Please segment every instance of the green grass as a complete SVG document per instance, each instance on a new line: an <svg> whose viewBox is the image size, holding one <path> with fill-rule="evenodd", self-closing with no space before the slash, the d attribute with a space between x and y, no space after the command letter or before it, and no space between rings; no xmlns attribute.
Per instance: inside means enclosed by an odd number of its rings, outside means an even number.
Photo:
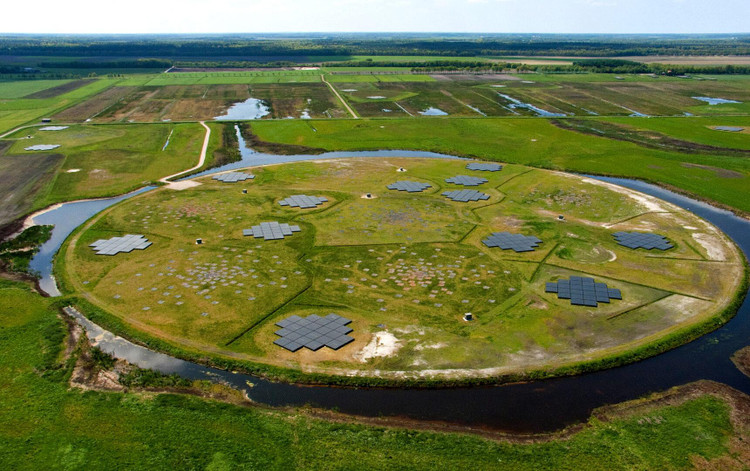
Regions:
<svg viewBox="0 0 750 471"><path fill-rule="evenodd" d="M319 82L321 71L264 71L242 72L186 72L163 74L156 76L143 85L149 86L182 85L199 84L203 85L216 84L240 84L263 83ZM136 83L125 83L130 86Z"/></svg>
<svg viewBox="0 0 750 471"><path fill-rule="evenodd" d="M118 79L94 79L88 84L76 89L53 98L39 99L28 99L22 98L0 101L0 133L11 130L16 127L37 119L50 116L61 110L74 105L96 94L117 83Z"/></svg>
<svg viewBox="0 0 750 471"><path fill-rule="evenodd" d="M481 118L477 119L443 119L421 120L406 119L341 121L283 122L254 122L251 127L262 140L338 150L394 149L426 150L498 161L578 172L602 174L642 179L675 187L694 195L746 212L750 212L750 161L744 158L688 154L648 149L636 145L559 129L543 119L505 118L498 119ZM685 168L684 163L695 164L732 170L740 174L740 178L724 178L711 169L695 167ZM316 133L308 125L313 123Z"/></svg>
<svg viewBox="0 0 750 471"><path fill-rule="evenodd" d="M713 396L701 397L677 406L661 407L607 422L593 420L587 429L567 440L527 445L498 443L471 436L377 428L353 424L330 423L294 413L228 405L193 397L167 394L151 395L87 392L70 389L66 383L68 368L58 365L64 329L49 300L39 297L19 285L0 281L0 334L3 340L0 361L0 461L5 469L146 469L380 469L397 467L403 469L447 468L460 469L497 469L498 465L512 469L688 469L694 456L712 459L729 454L728 439L734 434L727 404Z"/></svg>
<svg viewBox="0 0 750 471"><path fill-rule="evenodd" d="M18 99L36 92L55 87L70 82L70 80L26 80L22 81L0 81L0 99Z"/></svg>
<svg viewBox="0 0 750 471"><path fill-rule="evenodd" d="M616 118L606 119L606 121L622 124L645 130L655 131L677 139L713 146L735 149L750 149L750 122L750 117L730 117L701 117L667 118L640 120L624 118ZM711 129L716 126L736 126L746 128L747 132L728 132Z"/></svg>
<svg viewBox="0 0 750 471"><path fill-rule="evenodd" d="M698 241L690 248L695 232L682 228L701 225L685 211L663 216L620 193L571 177L510 165L501 172L480 175L490 180L479 189L490 195L490 200L469 204L449 202L440 193L458 187L444 182L447 177L467 172L464 161L372 159L331 163L300 163L254 169L254 181L232 186L204 178L200 187L176 193L167 189L136 198L104 213L64 253L67 275L77 293L86 293L89 300L132 326L182 348L258 363L332 373L334 368L389 371L432 369L505 367L508 372L521 373L633 350L669 335L673 330L712 318L733 296L741 276L736 254L718 238L710 241L726 248L730 263L706 262L710 255ZM325 314L331 311L352 319L356 342L336 352L325 349L315 354L292 354L273 345L275 322L290 315ZM568 302L544 293L544 282L582 272L623 290L626 298L598 308L585 316ZM615 245L610 229L599 226L623 221L618 230L640 228L644 223L679 246L658 259ZM144 233L154 245L145 250L108 258L93 254L89 243L125 233ZM481 242L489 233L503 230L537 235L545 241L538 251L525 254L486 248ZM265 220L298 223L304 230L280 242L266 242L242 236L242 230ZM357 357L375 334L392 334L403 344L398 354L375 357L363 363ZM292 194L325 195L330 202L312 211L280 207L278 201ZM433 187L418 195L387 190L385 186L402 177L429 183ZM536 361L518 361L518 355L542 349L547 353ZM567 247L576 257L557 257L549 251ZM477 322L461 322L463 312L474 312ZM642 312L643 307L659 302L657 312ZM689 305L692 315L686 319L679 307ZM360 197L366 190L377 195L373 200ZM566 214L567 223L555 222L557 214ZM206 242L198 248L193 242L199 236ZM648 286L641 284L645 273L650 279ZM408 169L406 173L394 172L400 165ZM609 318L629 311L615 322Z"/></svg>
<svg viewBox="0 0 750 471"><path fill-rule="evenodd" d="M326 80L332 83L346 82L350 83L371 82L433 82L435 79L428 75L414 74L373 74L361 75L339 74L331 74L326 76Z"/></svg>
<svg viewBox="0 0 750 471"><path fill-rule="evenodd" d="M194 166L199 156L205 130L197 123L182 124L138 125L76 125L62 131L49 132L30 129L20 131L16 136L32 135L32 139L20 139L7 151L7 155L32 155L23 148L36 143L53 143L62 145L54 152L64 155L64 160L53 180L35 196L33 208L40 208L58 202L86 198L118 195L145 185L162 177ZM167 138L173 130L169 146L162 150Z"/></svg>

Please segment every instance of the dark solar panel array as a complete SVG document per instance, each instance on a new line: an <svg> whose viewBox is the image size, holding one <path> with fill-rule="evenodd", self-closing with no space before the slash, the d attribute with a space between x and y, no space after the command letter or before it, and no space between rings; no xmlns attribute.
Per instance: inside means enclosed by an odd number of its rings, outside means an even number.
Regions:
<svg viewBox="0 0 750 471"><path fill-rule="evenodd" d="M89 244L93 248L97 255L115 255L118 253L129 253L133 250L143 250L152 244L151 242L142 235L137 235L130 234L120 237L114 237L110 239L101 239Z"/></svg>
<svg viewBox="0 0 750 471"><path fill-rule="evenodd" d="M473 162L466 165L466 169L478 171L487 171L494 172L502 170L502 165L494 163L485 163Z"/></svg>
<svg viewBox="0 0 750 471"><path fill-rule="evenodd" d="M293 232L300 232L300 227L296 225L291 226L286 223L281 223L275 222L264 222L259 225L252 226L252 228L243 230L243 236L252 236L256 238L263 238L266 240L277 240L284 239L284 237L293 235Z"/></svg>
<svg viewBox="0 0 750 471"><path fill-rule="evenodd" d="M298 207L304 209L310 208L314 208L323 203L328 201L326 197L322 197L303 195L293 195L283 200L279 201L280 206Z"/></svg>
<svg viewBox="0 0 750 471"><path fill-rule="evenodd" d="M576 305L593 307L597 307L599 303L609 303L611 299L622 300L621 290L610 288L604 283L596 283L593 278L575 276L571 276L569 280L561 279L556 282L547 282L545 292L550 293L557 293L559 299L570 299L572 305Z"/></svg>
<svg viewBox="0 0 750 471"><path fill-rule="evenodd" d="M426 183L410 181L398 181L387 186L387 188L393 190L412 192L421 192L428 188L432 186Z"/></svg>
<svg viewBox="0 0 750 471"><path fill-rule="evenodd" d="M620 231L613 234L619 245L622 245L632 249L642 248L650 250L655 248L659 250L667 250L673 248L673 245L663 236L651 233L627 232Z"/></svg>
<svg viewBox="0 0 750 471"><path fill-rule="evenodd" d="M476 190L456 190L452 191L447 191L442 193L443 196L445 196L454 201L460 202L464 202L484 200L488 200L490 196Z"/></svg>
<svg viewBox="0 0 750 471"><path fill-rule="evenodd" d="M324 346L337 350L355 339L348 335L353 329L347 326L352 320L333 314L323 317L313 314L305 318L295 315L291 316L276 323L281 329L274 333L280 336L274 343L290 351L294 352L303 347L316 351Z"/></svg>
<svg viewBox="0 0 750 471"><path fill-rule="evenodd" d="M511 249L517 252L523 252L534 251L542 241L542 240L534 236L527 236L520 234L515 234L507 232L496 232L498 233L493 233L486 239L482 241L487 247L499 247L504 250Z"/></svg>
<svg viewBox="0 0 750 471"><path fill-rule="evenodd" d="M256 177L253 175L241 172L230 172L225 174L216 175L212 177L215 180L221 181L227 183L233 183L250 179L254 179Z"/></svg>
<svg viewBox="0 0 750 471"><path fill-rule="evenodd" d="M449 183L466 186L477 186L487 182L488 180L484 178L462 175L458 175L444 180Z"/></svg>
<svg viewBox="0 0 750 471"><path fill-rule="evenodd" d="M744 128L742 127L728 126L716 126L714 129L722 131L731 132L740 132L744 130Z"/></svg>

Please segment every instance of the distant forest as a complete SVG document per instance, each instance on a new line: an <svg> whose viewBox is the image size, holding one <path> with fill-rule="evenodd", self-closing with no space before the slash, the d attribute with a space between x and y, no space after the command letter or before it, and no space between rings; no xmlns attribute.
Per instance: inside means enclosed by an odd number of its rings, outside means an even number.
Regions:
<svg viewBox="0 0 750 471"><path fill-rule="evenodd" d="M286 36L258 38L210 36L206 37L138 36L81 37L59 36L12 36L0 37L0 56L41 56L95 58L154 58L174 60L199 58L208 60L272 58L276 60L281 57L334 56L374 55L427 56L529 56L552 55L602 57L613 57L637 55L750 55L750 34L734 36L725 35L705 36L647 36L503 35L446 37L430 36L341 35L300 38Z"/></svg>

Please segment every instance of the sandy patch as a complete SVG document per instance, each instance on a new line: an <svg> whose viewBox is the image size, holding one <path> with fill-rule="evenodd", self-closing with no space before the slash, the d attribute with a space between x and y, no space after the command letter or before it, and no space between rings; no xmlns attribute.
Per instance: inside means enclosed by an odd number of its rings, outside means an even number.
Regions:
<svg viewBox="0 0 750 471"><path fill-rule="evenodd" d="M202 185L199 182L191 180L186 180L184 181L171 182L166 185L166 188L179 191L194 187Z"/></svg>
<svg viewBox="0 0 750 471"><path fill-rule="evenodd" d="M610 254L610 259L609 257L608 262L612 262L618 259L616 253L608 249L602 249L604 250Z"/></svg>
<svg viewBox="0 0 750 471"><path fill-rule="evenodd" d="M703 300L681 295L674 294L658 301L654 304L672 320L676 323L680 323L686 320L699 315L707 310L712 308L713 303Z"/></svg>
<svg viewBox="0 0 750 471"><path fill-rule="evenodd" d="M76 173L81 171L81 169L79 168L72 168L74 169L69 169L65 172L68 173Z"/></svg>
<svg viewBox="0 0 750 471"><path fill-rule="evenodd" d="M605 182L583 177L586 182L591 184L605 187L613 191L629 196L649 211L660 212L664 212L674 210L674 207L667 207L667 204L661 202L655 198L620 186Z"/></svg>
<svg viewBox="0 0 750 471"><path fill-rule="evenodd" d="M353 355L355 359L361 362L366 362L370 359L380 357L386 357L392 355L400 349L402 343L392 334L385 331L375 333L369 343L361 350Z"/></svg>
<svg viewBox="0 0 750 471"><path fill-rule="evenodd" d="M716 237L705 233L693 233L692 237L706 250L708 258L711 260L726 261L726 255L724 243Z"/></svg>
<svg viewBox="0 0 750 471"><path fill-rule="evenodd" d="M438 349L443 348L448 345L446 343L438 342L440 343L430 344L420 344L414 347L414 351L415 350Z"/></svg>
<svg viewBox="0 0 750 471"><path fill-rule="evenodd" d="M365 193L367 194L362 194L361 197L363 199L376 199L377 197L377 195L373 194L369 194Z"/></svg>

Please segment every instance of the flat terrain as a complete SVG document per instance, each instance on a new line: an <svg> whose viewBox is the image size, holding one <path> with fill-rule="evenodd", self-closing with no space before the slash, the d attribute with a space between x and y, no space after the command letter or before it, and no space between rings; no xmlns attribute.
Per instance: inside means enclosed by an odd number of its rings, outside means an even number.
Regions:
<svg viewBox="0 0 750 471"><path fill-rule="evenodd" d="M4 151L11 143L6 141L0 145L0 190L0 227L26 214L32 207L35 196L52 180L63 158L61 154L49 154L39 153L28 156L6 156Z"/></svg>
<svg viewBox="0 0 750 471"><path fill-rule="evenodd" d="M59 111L76 104L99 93L115 84L119 80L101 79L88 79L80 81L60 80L45 80L37 82L33 81L29 82L24 81L0 82L0 135L17 127L52 115Z"/></svg>
<svg viewBox="0 0 750 471"><path fill-rule="evenodd" d="M353 423L315 419L303 411L286 411L234 406L187 395L144 393L83 392L69 386L70 367L62 353L66 329L48 299L38 296L19 284L2 281L0 285L0 328L4 340L0 355L0 426L0 462L9 469L30 470L53 467L99 469L112 468L112 462L123 468L173 469L180 468L211 469L261 468L265 469L444 468L496 469L498 461L515 469L551 470L581 468L632 469L684 469L697 465L735 468L747 463L746 438L747 432L743 414L723 398L712 396L693 396L681 401L636 409L594 420L580 432L565 439L526 444L491 441L474 436L365 426Z"/></svg>
<svg viewBox="0 0 750 471"><path fill-rule="evenodd" d="M336 120L303 122L287 121L277 122L257 121L252 124L253 131L264 141L301 145L332 150L402 149L423 150L584 173L612 175L642 179L673 187L746 213L750 212L750 161L742 156L673 151L668 147L658 149L607 138L605 133L592 135L561 129L546 119L508 118L444 119L417 119L406 118L395 120L362 120L352 121ZM711 130L718 139L727 139L728 146L738 146L738 137L729 133ZM693 118L683 118L684 129L679 127L679 136L691 139L689 131ZM631 118L627 122L635 126L650 120ZM716 169L730 170L731 174L717 173Z"/></svg>
<svg viewBox="0 0 750 471"><path fill-rule="evenodd" d="M167 175L192 167L197 162L203 140L204 130L197 122L186 124L86 126L73 126L61 131L43 131L38 128L30 128L14 133L7 142L12 144L0 158L0 164L10 168L21 160L35 164L16 168L12 173L4 174L9 185L34 186L35 190L24 194L31 199L24 201L37 209L59 202L85 198L118 195L145 185ZM38 152L23 150L34 144L60 144L54 152L59 159L54 161L57 172L50 178L47 167L38 167L37 162L52 162L41 158ZM34 179L39 179L39 184L31 185Z"/></svg>
<svg viewBox="0 0 750 471"><path fill-rule="evenodd" d="M467 171L464 161L433 159L352 159L254 168L255 180L231 185L203 177L200 186L179 192L163 189L126 202L96 218L70 246L65 255L65 268L75 290L87 293L88 299L137 329L187 349L293 368L348 374L486 376L557 366L619 353L650 343L719 313L733 298L744 269L736 249L719 231L689 213L641 195L569 175L511 165L496 173ZM273 344L275 323L287 316L334 313L353 319L354 342L338 351L329 350L289 352ZM589 276L623 291L623 300L593 308L578 307L543 291L546 282L573 275ZM144 234L153 244L149 249L111 257L95 255L88 245L95 240L128 234ZM669 238L677 247L666 252L627 249L614 243L612 233L618 231L656 232ZM476 188L491 196L489 200L472 203L450 202L440 193L459 188L444 179L465 173L490 179ZM537 251L525 253L487 248L481 240L499 230L537 236L544 241ZM280 242L242 237L242 230L266 220L299 224L303 230ZM282 208L277 201L296 193L327 197L329 201L317 209ZM432 184L424 193L411 194L386 189L387 184L406 179ZM475 322L460 319L466 311L475 314ZM195 238L204 238L205 244L196 247ZM565 214L566 222L557 222L557 214ZM377 196L371 199L361 197L366 191Z"/></svg>

